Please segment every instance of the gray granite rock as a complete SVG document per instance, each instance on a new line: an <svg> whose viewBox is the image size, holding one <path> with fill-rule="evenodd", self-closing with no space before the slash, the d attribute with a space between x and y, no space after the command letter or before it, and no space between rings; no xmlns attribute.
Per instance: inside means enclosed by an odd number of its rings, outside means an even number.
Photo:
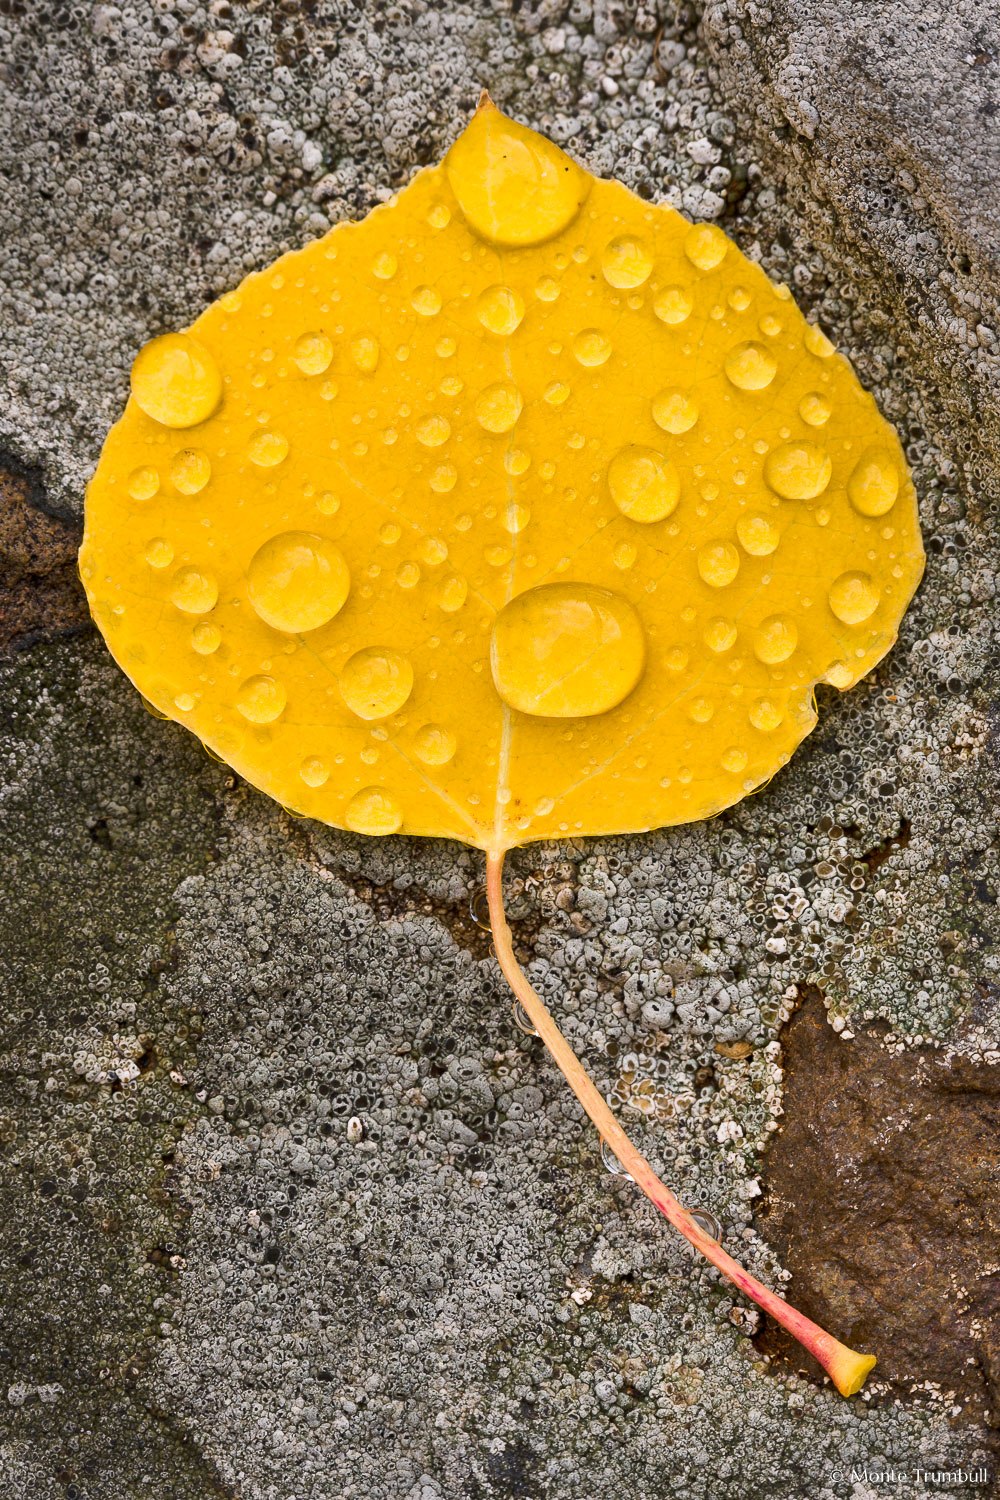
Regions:
<svg viewBox="0 0 1000 1500"><path fill-rule="evenodd" d="M179 727L150 719L92 631L35 633L2 662L3 996L0 1493L14 1497L438 1500L591 1496L874 1497L885 1485L856 1471L972 1464L991 1440L944 1392L906 1382L849 1403L754 1349L754 1318L628 1187L602 1170L595 1137L544 1056L513 1026L509 998L466 908L482 874L477 856L452 844L358 838L291 819L211 762ZM780 1022L799 986L818 984L838 1025L884 1016L895 1046L933 1037L973 1057L996 1054L996 266L995 23L973 4L713 3L709 7L551 0L532 5L259 3L11 4L0 10L1 433L55 514L76 515L105 430L121 408L134 349L285 249L369 208L446 150L486 83L499 103L603 173L722 225L823 323L904 434L921 499L929 572L890 658L849 697L822 692L820 727L767 790L713 823L644 837L529 848L511 859L514 912L535 980L606 1091L648 1079L651 1108L625 1115L681 1197L718 1215L733 1253L777 1288L784 1273L752 1223L765 1146L781 1115Z"/></svg>

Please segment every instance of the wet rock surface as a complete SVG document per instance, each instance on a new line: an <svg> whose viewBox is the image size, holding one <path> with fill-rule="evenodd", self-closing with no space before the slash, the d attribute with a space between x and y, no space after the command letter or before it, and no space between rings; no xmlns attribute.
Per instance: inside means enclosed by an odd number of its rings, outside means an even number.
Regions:
<svg viewBox="0 0 1000 1500"><path fill-rule="evenodd" d="M830 1028L819 991L813 989L783 1031L784 1119L765 1160L766 1199L756 1222L792 1274L788 1293L822 1326L837 1326L854 1347L877 1350L881 1376L911 1393L933 1381L969 1420L983 1420L997 1410L1000 1337L1000 1218L996 1143L1000 1120L1000 1068L954 1055L945 1047L901 1047L885 1025L860 1027L847 1042ZM806 1369L784 1332L769 1322L756 1343Z"/></svg>
<svg viewBox="0 0 1000 1500"><path fill-rule="evenodd" d="M0 1489L18 1500L226 1495L252 1500L457 1500L515 1496L832 1497L880 1493L850 1470L990 1464L992 1208L969 1220L986 1178L978 1140L997 1052L997 671L995 138L996 40L980 6L644 5L549 1L517 7L174 4L5 7L0 14L0 306L3 323L0 428L16 466L2 545L22 649L0 662L0 784L4 1065L0 1080L5 1314L0 1347ZM536 1045L517 1031L493 962L466 914L483 875L478 857L454 845L357 838L288 818L211 762L181 728L149 718L90 628L60 637L70 530L136 348L287 248L369 208L453 140L485 83L500 105L556 138L594 170L721 225L826 327L904 436L921 500L929 570L893 653L849 696L821 691L819 727L768 789L709 825L523 850L510 863L523 956L574 1045L681 1200L717 1215L728 1247L770 1285L817 1297L851 1331L881 1311L889 1334L869 1398L847 1402L751 1342L757 1320L599 1160L597 1142ZM868 1078L875 1022L899 1037L886 1077L902 1112L930 1090L957 1148L943 1185L938 1141L912 1112L913 1181L901 1191L883 1121L849 1083L852 1057ZM941 1231L970 1307L933 1270L907 1277L905 1318L892 1305L883 1225L859 1222L837 1165L855 1165L869 1205L903 1223L929 1263L950 1201L962 1222ZM821 989L849 1078L826 1103L827 1051L782 1074L780 1029L808 984ZM802 1247L785 1200L844 1246L844 1227L815 1198L827 1183L859 1237L851 1260ZM931 1348L936 1326L985 1371L945 1364ZM811 1180L782 1151L800 1130ZM958 1096L935 1083L946 1055Z"/></svg>

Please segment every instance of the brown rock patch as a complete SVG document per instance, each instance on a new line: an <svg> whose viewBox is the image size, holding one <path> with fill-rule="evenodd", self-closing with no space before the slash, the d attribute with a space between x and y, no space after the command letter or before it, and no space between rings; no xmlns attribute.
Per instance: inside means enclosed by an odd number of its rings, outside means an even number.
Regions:
<svg viewBox="0 0 1000 1500"><path fill-rule="evenodd" d="M76 569L76 553L80 542L77 525L46 510L38 479L0 455L0 652L15 643L80 626L87 622L88 612Z"/></svg>
<svg viewBox="0 0 1000 1500"><path fill-rule="evenodd" d="M851 1346L878 1355L874 1376L907 1387L930 1380L954 1395L970 1417L983 1419L1000 1408L1000 1068L924 1048L893 1055L884 1045L885 1025L860 1030L853 1040L842 1041L828 1024L819 991L811 989L783 1032L785 1079L784 1122L768 1153L765 1168L766 1195L757 1225L793 1274L787 1293L794 1304ZM770 1318L757 1339L763 1351L817 1375L823 1372Z"/></svg>

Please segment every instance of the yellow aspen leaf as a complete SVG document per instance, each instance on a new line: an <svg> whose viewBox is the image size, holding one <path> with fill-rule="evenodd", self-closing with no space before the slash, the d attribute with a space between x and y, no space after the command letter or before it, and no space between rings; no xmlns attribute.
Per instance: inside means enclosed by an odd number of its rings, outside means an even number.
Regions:
<svg viewBox="0 0 1000 1500"><path fill-rule="evenodd" d="M591 176L551 142L503 116L487 98L441 165L422 171L396 199L247 278L183 331L152 340L134 362L130 403L108 438L88 493L81 570L93 613L115 657L156 712L183 723L251 782L291 810L360 833L456 837L489 854L499 957L533 1020L548 1013L507 957L497 884L503 851L538 838L638 831L712 816L770 780L815 723L814 684L849 688L888 652L924 566L914 490L897 436L829 340L723 233ZM586 1106L620 1158L633 1149L593 1099ZM743 1284L706 1244L641 1180L678 1228Z"/></svg>
<svg viewBox="0 0 1000 1500"><path fill-rule="evenodd" d="M897 437L825 336L720 232L591 177L556 147L485 103L440 166L423 171L393 202L257 272L203 313L188 332L155 338L135 360L132 401L108 439L89 493L81 566L94 613L117 659L146 697L285 806L342 827L455 837L491 851L550 836L636 831L711 816L769 780L815 723L814 683L850 687L888 651L923 565L914 491ZM361 663L396 664L390 680L352 687Z"/></svg>

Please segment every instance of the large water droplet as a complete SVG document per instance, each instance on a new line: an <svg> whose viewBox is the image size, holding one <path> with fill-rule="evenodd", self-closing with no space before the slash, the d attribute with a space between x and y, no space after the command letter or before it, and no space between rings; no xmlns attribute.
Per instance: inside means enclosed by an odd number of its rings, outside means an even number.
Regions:
<svg viewBox="0 0 1000 1500"><path fill-rule="evenodd" d="M684 251L687 257L696 268L705 271L711 270L720 264L727 252L729 242L723 232L716 225L706 224L694 225L687 233L684 242Z"/></svg>
<svg viewBox="0 0 1000 1500"><path fill-rule="evenodd" d="M848 571L839 576L831 586L828 597L831 610L840 621L848 625L858 625L869 619L878 607L881 592L868 573L861 571Z"/></svg>
<svg viewBox="0 0 1000 1500"><path fill-rule="evenodd" d="M626 599L608 590L584 583L546 584L517 596L501 610L494 624L491 646L491 666L496 690L510 707L538 717L574 718L604 713L617 705L632 691L644 672L645 640L639 617Z"/></svg>
<svg viewBox="0 0 1000 1500"><path fill-rule="evenodd" d="M301 763L299 773L302 780L309 786L313 788L318 788L325 784L329 776L329 768L326 762L319 756L309 756Z"/></svg>
<svg viewBox="0 0 1000 1500"><path fill-rule="evenodd" d="M470 227L485 239L502 245L523 246L538 244L561 232L576 215L590 188L590 178L554 144L503 116L491 103L484 103L445 159L445 169L450 186Z"/></svg>
<svg viewBox="0 0 1000 1500"><path fill-rule="evenodd" d="M278 718L286 705L287 695L284 686L270 675L259 674L246 679L239 687L236 699L236 707L248 721L258 724L270 723Z"/></svg>
<svg viewBox="0 0 1000 1500"><path fill-rule="evenodd" d="M348 828L358 833L375 836L386 836L396 833L402 825L402 814L399 805L389 792L380 787L368 787L357 792L350 800L345 809L345 821Z"/></svg>
<svg viewBox="0 0 1000 1500"><path fill-rule="evenodd" d="M416 425L415 432L417 439L424 447L438 447L447 441L451 432L450 424L443 415L432 413L420 419Z"/></svg>
<svg viewBox="0 0 1000 1500"><path fill-rule="evenodd" d="M757 515L744 515L739 518L736 524L737 539L747 553L754 556L767 556L774 552L780 539L778 528L767 518Z"/></svg>
<svg viewBox="0 0 1000 1500"><path fill-rule="evenodd" d="M641 240L632 236L622 236L610 242L602 253L601 263L604 276L610 285L619 289L629 289L641 286L648 278L653 268L653 258L649 247Z"/></svg>
<svg viewBox="0 0 1000 1500"><path fill-rule="evenodd" d="M127 481L127 490L130 497L138 501L146 501L154 497L159 492L160 482L158 471L153 466L142 466L133 470L130 474Z"/></svg>
<svg viewBox="0 0 1000 1500"><path fill-rule="evenodd" d="M333 345L331 339L322 331L311 331L300 336L293 347L293 359L303 374L310 376L325 372L331 363L333 355Z"/></svg>
<svg viewBox="0 0 1000 1500"><path fill-rule="evenodd" d="M765 480L771 489L784 499L806 500L818 497L828 486L832 472L832 462L824 449L806 439L783 444L771 452L765 461L763 471Z"/></svg>
<svg viewBox="0 0 1000 1500"><path fill-rule="evenodd" d="M634 521L646 523L658 522L671 514L677 504L680 491L679 475L675 465L654 449L638 445L630 445L615 455L608 468L608 485L613 502L623 515Z"/></svg>
<svg viewBox="0 0 1000 1500"><path fill-rule="evenodd" d="M277 535L264 543L254 555L247 570L248 590L251 603L261 619L278 630L294 633L316 629L331 619L343 605L349 592L350 578L346 563L339 549L328 539L308 532L294 531Z"/></svg>
<svg viewBox="0 0 1000 1500"><path fill-rule="evenodd" d="M485 388L478 397L475 403L475 412L477 420L486 431L496 434L501 434L510 430L518 419L522 409L521 395L513 384L506 382L500 382Z"/></svg>
<svg viewBox="0 0 1000 1500"><path fill-rule="evenodd" d="M762 345L751 341L736 346L726 357L724 367L727 378L738 390L755 391L763 389L771 383L777 371L777 362L771 353Z"/></svg>
<svg viewBox="0 0 1000 1500"><path fill-rule="evenodd" d="M611 353L611 343L600 330L591 328L583 330L574 336L572 343L573 353L578 362L585 367L595 367L605 364Z"/></svg>
<svg viewBox="0 0 1000 1500"><path fill-rule="evenodd" d="M663 322L669 325L677 325L683 323L689 316L693 307L693 300L689 291L682 286L673 285L665 288L656 296L653 305L654 314Z"/></svg>
<svg viewBox="0 0 1000 1500"><path fill-rule="evenodd" d="M796 648L798 636L794 622L786 617L776 615L763 620L754 633L754 653L761 662L767 665L777 665L788 659Z"/></svg>
<svg viewBox="0 0 1000 1500"><path fill-rule="evenodd" d="M281 463L285 458L289 450L288 439L278 433L264 431L254 435L248 446L248 456L255 465L266 468L273 467Z"/></svg>
<svg viewBox="0 0 1000 1500"><path fill-rule="evenodd" d="M864 451L854 468L848 481L847 490L852 505L859 514L869 517L878 517L887 513L895 503L899 489L899 471L893 455L887 447L873 446Z"/></svg>
<svg viewBox="0 0 1000 1500"><path fill-rule="evenodd" d="M448 764L456 754L457 742L455 735L448 729L441 725L432 723L423 726L417 733L414 740L414 752L423 763L433 766Z"/></svg>
<svg viewBox="0 0 1000 1500"><path fill-rule="evenodd" d="M716 539L705 544L699 551L697 557L697 567L700 576L705 583L713 587L725 587L733 581L738 573L740 565L739 553L731 543L721 539Z"/></svg>
<svg viewBox="0 0 1000 1500"><path fill-rule="evenodd" d="M167 334L153 340L141 350L131 369L131 391L138 405L152 419L170 428L187 428L205 421L217 409L222 393L222 379L214 358L202 344L185 334Z"/></svg>
<svg viewBox="0 0 1000 1500"><path fill-rule="evenodd" d="M198 493L205 487L211 475L211 465L208 456L199 449L187 449L176 453L171 466L171 480L177 490L182 494L191 495Z"/></svg>
<svg viewBox="0 0 1000 1500"><path fill-rule="evenodd" d="M512 334L521 323L526 309L523 300L518 292L507 286L498 284L488 288L481 293L477 303L477 317L482 326L489 332L504 336Z"/></svg>
<svg viewBox="0 0 1000 1500"><path fill-rule="evenodd" d="M178 608L187 613L194 614L208 613L218 601L218 586L212 575L194 567L186 567L179 570L174 579L171 591L171 600Z"/></svg>
<svg viewBox="0 0 1000 1500"><path fill-rule="evenodd" d="M699 410L691 397L682 392L665 390L659 393L654 399L652 405L653 419L661 429L674 435L679 435L689 430L697 420Z"/></svg>
<svg viewBox="0 0 1000 1500"><path fill-rule="evenodd" d="M404 704L412 691L413 681L413 670L408 658L390 647L369 647L356 652L343 667L339 680L341 694L347 707L364 721L381 719L396 713Z"/></svg>

